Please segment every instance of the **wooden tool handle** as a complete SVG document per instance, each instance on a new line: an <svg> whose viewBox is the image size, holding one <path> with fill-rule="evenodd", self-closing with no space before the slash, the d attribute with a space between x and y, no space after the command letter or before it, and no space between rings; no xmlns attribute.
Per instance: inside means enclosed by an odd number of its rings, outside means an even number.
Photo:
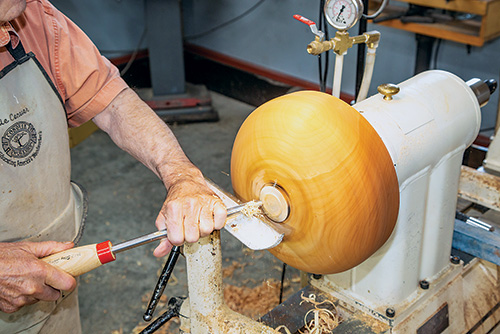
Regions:
<svg viewBox="0 0 500 334"><path fill-rule="evenodd" d="M75 277L90 271L108 262L114 261L116 259L111 250L112 245L110 241L106 241L101 243L82 246L57 253L41 259L42 260L62 270Z"/></svg>

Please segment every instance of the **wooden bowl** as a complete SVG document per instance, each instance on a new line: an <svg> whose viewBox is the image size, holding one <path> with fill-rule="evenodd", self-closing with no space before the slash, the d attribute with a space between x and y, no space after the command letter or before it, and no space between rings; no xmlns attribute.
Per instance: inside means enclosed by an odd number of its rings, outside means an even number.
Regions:
<svg viewBox="0 0 500 334"><path fill-rule="evenodd" d="M270 250L272 254L287 264L304 271L317 274L330 274L345 271L363 262L385 243L394 229L399 209L399 188L394 166L386 147L374 129L355 109L337 98L327 94L313 91L300 91L271 100L258 108L245 120L235 139L231 160L231 176L234 193L243 201L262 199L264 211L278 229L285 231L285 237L280 245Z"/></svg>

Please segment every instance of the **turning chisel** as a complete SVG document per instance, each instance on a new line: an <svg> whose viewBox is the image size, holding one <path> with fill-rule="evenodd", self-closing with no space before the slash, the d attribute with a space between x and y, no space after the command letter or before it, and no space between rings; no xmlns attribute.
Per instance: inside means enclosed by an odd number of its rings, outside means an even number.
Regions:
<svg viewBox="0 0 500 334"><path fill-rule="evenodd" d="M74 248L51 255L41 259L44 261L76 277L92 270L106 263L116 260L115 254L158 240L162 239L167 237L167 231L164 229L114 245L109 241ZM228 217L242 211L248 203L229 208L228 207L227 214ZM248 202L255 206L260 206L262 202Z"/></svg>

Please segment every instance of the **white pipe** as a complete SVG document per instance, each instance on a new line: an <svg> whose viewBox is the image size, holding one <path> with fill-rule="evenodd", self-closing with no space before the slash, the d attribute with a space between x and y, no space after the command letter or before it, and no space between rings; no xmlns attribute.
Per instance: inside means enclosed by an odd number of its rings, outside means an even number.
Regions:
<svg viewBox="0 0 500 334"><path fill-rule="evenodd" d="M374 13L370 15L363 14L363 18L368 19L373 19L377 17L384 11L386 7L389 2L389 0L383 0L383 1L378 10Z"/></svg>
<svg viewBox="0 0 500 334"><path fill-rule="evenodd" d="M343 64L344 55L338 55L337 53L336 58L334 72L333 80L332 93L333 96L340 98L340 93L342 76Z"/></svg>
<svg viewBox="0 0 500 334"><path fill-rule="evenodd" d="M373 73L374 66L376 53L376 48L368 48L367 51L365 62L363 78L361 83L360 90L357 97L356 102L360 102L366 99L370 86Z"/></svg>

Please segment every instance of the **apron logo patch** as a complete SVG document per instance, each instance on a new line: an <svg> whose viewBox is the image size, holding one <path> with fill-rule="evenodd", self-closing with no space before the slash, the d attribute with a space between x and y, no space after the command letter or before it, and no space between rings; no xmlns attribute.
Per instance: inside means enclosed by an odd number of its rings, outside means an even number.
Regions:
<svg viewBox="0 0 500 334"><path fill-rule="evenodd" d="M27 165L32 162L37 155L40 149L42 139L42 135L41 131L37 133L35 127L31 123L23 121L19 121L10 126L4 133L1 139L3 152L0 150L0 159L14 167Z"/></svg>

